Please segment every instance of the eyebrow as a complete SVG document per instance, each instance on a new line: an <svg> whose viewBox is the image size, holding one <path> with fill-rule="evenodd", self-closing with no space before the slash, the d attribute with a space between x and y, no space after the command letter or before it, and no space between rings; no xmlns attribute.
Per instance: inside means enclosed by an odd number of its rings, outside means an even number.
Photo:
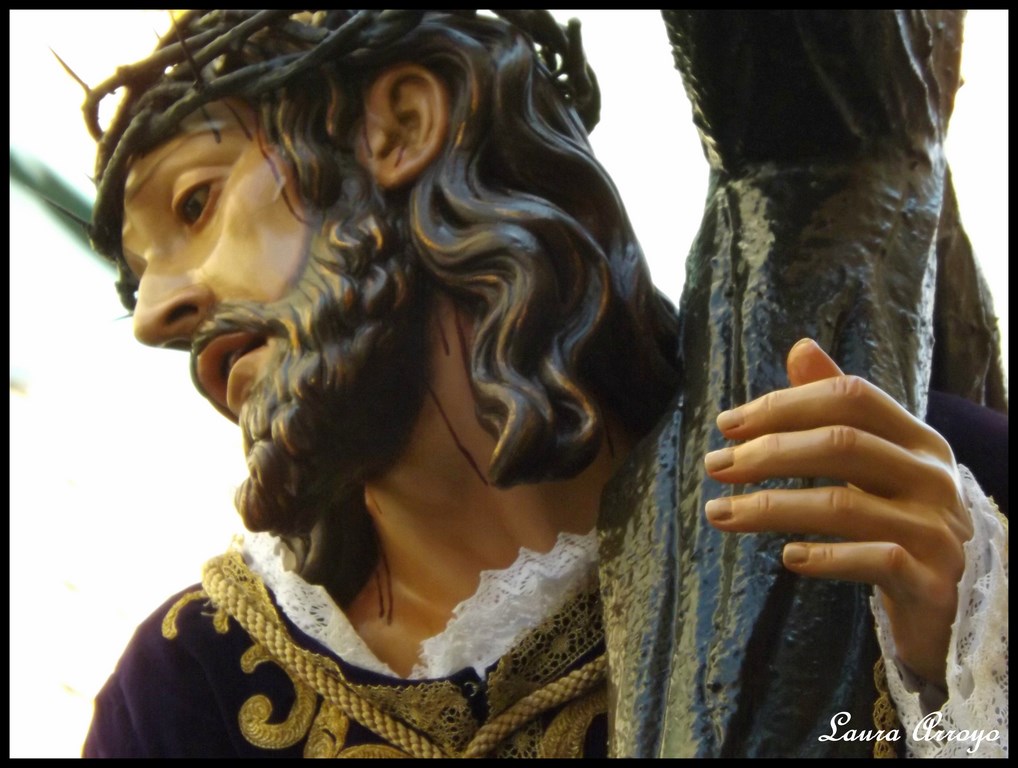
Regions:
<svg viewBox="0 0 1018 768"><path fill-rule="evenodd" d="M125 183L124 198L125 205L136 196L151 179L165 162L176 154L180 148L192 141L208 135L217 135L221 132L220 128L214 126L180 134L170 141L180 140L168 147L163 155L152 165L141 179Z"/></svg>
<svg viewBox="0 0 1018 768"><path fill-rule="evenodd" d="M199 111L187 116L181 121L177 133L169 141L181 140L152 166L143 178L131 184L125 183L124 196L125 204L137 194L167 158L175 154L180 145L194 139L211 134L216 138L216 144L220 143L221 133L239 128L249 140L253 139L251 132L239 110L228 98L220 102L214 102L203 105Z"/></svg>

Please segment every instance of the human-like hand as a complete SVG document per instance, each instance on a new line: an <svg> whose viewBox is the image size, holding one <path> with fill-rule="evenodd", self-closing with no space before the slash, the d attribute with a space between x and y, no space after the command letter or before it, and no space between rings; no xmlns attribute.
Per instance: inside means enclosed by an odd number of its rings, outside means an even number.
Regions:
<svg viewBox="0 0 1018 768"><path fill-rule="evenodd" d="M787 369L791 387L770 393L719 415L716 423L724 436L741 444L708 453L704 461L711 478L726 483L757 483L772 477L824 477L845 481L847 486L786 490L769 490L708 501L705 512L710 523L725 532L775 532L822 535L846 539L836 543L787 543L783 552L783 564L795 573L810 577L854 580L873 584L886 609L900 660L922 678L944 687L947 650L958 601L958 584L964 568L963 544L972 536L972 523L962 499L958 469L952 451L942 436L907 412L885 392L857 376L846 376L813 340L802 339L788 352Z"/></svg>

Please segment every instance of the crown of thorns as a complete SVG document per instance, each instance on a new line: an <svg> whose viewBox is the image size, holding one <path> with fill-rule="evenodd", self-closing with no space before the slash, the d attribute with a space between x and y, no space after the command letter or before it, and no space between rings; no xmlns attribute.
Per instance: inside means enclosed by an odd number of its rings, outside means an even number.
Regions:
<svg viewBox="0 0 1018 768"><path fill-rule="evenodd" d="M420 24L427 10L378 10L295 12L287 10L239 11L240 10L189 11L173 19L173 29L161 40L153 55L135 64L119 67L113 76L94 88L83 84L87 93L83 109L88 129L98 143L96 178L97 196L90 232L95 248L106 255L119 251L120 195L115 191L123 188L129 158L141 148L152 147L171 137L183 119L210 102L230 96L251 100L278 89L302 73L326 63L355 58L360 51L382 48L396 41ZM599 119L600 97L595 77L585 61L578 20L561 27L547 11L500 10L493 13L530 37L539 63L590 132ZM254 34L271 29L274 37L293 43L293 52L278 54L267 60L227 67L216 65L243 48ZM99 107L103 99L122 87L142 96L123 105L107 130L99 126ZM446 11L451 14L473 18L477 11Z"/></svg>

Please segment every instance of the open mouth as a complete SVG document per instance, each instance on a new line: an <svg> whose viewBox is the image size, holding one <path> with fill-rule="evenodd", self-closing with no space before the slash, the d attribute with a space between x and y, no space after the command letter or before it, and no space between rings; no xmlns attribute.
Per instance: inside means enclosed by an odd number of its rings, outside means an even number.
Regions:
<svg viewBox="0 0 1018 768"><path fill-rule="evenodd" d="M231 374L239 361L250 353L266 346L266 339L262 336L244 332L223 334L217 337L204 347L197 357L195 369L195 378L199 389L221 413L236 422L238 414L230 405L230 382ZM240 404L235 404L238 412Z"/></svg>

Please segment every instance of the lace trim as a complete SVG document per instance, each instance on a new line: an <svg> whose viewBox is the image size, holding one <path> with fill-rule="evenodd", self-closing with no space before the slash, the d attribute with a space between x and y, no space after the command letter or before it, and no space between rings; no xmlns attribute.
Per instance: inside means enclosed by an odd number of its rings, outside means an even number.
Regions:
<svg viewBox="0 0 1018 768"><path fill-rule="evenodd" d="M508 569L482 572L477 592L457 606L444 631L422 643L421 660L411 673L411 677L445 677L470 666L483 678L484 670L507 653L523 633L534 628L564 606L571 597L594 586L597 560L597 542L596 531L585 535L561 533L554 547L547 554L521 548L519 557Z"/></svg>
<svg viewBox="0 0 1018 768"><path fill-rule="evenodd" d="M946 703L941 692L939 701L931 701L930 687L917 680L897 663L887 662L888 687L895 702L910 755L920 757L1008 757L1008 568L1006 523L965 467L960 467L964 498L972 517L974 536L965 545L965 569L959 584L959 611L952 629L948 655ZM871 599L884 659L894 659L896 654L888 620L879 600Z"/></svg>
<svg viewBox="0 0 1018 768"><path fill-rule="evenodd" d="M482 677L485 670L508 652L522 634L534 628L565 605L574 596L593 587L596 577L597 547L596 531L583 535L562 533L548 554L522 548L516 561L507 569L482 572L477 592L457 606L443 633L423 641L419 660L407 679L444 678L470 666ZM278 605L297 627L349 663L390 677L400 677L371 651L323 587L308 583L292 570L294 558L284 541L263 532L244 536L243 553L249 566L275 594Z"/></svg>
<svg viewBox="0 0 1018 768"><path fill-rule="evenodd" d="M398 678L393 670L377 658L360 637L323 586L308 583L292 570L295 563L294 555L284 541L267 533L254 533L243 536L242 553L249 567L275 595L277 605L298 628L347 662L370 671Z"/></svg>

